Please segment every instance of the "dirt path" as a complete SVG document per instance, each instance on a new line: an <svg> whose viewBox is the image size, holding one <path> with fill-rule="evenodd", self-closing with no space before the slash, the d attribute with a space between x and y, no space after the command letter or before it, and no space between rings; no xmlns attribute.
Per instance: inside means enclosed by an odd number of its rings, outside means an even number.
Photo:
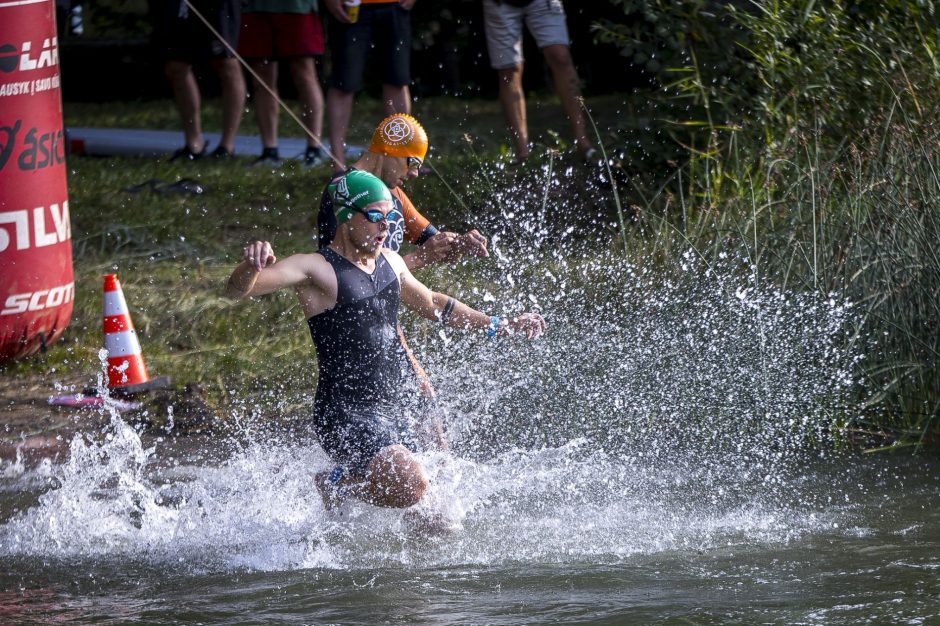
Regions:
<svg viewBox="0 0 940 626"><path fill-rule="evenodd" d="M66 377L56 374L41 374L0 376L0 460L16 460L18 450L23 460L28 463L43 458L58 460L64 455L73 436L80 429L99 428L107 420L95 410L53 406L48 404L49 397L79 391L89 382L81 377Z"/></svg>
<svg viewBox="0 0 940 626"><path fill-rule="evenodd" d="M14 462L19 458L28 466L47 458L57 463L65 460L70 442L78 431L99 431L109 423L109 415L97 407L75 408L49 405L49 397L80 393L92 381L80 376L64 377L58 374L39 373L0 376L0 460ZM134 398L142 404L142 408L125 412L123 416L126 420L142 425L146 431L163 427L166 416L172 413L175 419L172 427L175 434L189 435L208 432L222 422L217 411L206 399L204 390L195 385L189 385L183 390L163 390L150 392Z"/></svg>

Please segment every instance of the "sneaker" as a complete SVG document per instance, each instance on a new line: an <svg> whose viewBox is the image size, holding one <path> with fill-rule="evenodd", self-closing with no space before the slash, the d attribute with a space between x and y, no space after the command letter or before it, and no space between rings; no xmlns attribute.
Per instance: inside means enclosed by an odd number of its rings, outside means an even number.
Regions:
<svg viewBox="0 0 940 626"><path fill-rule="evenodd" d="M250 163L248 167L255 168L261 168L276 169L281 166L282 162L279 156L278 148L264 148L260 156Z"/></svg>
<svg viewBox="0 0 940 626"><path fill-rule="evenodd" d="M229 150L223 146L219 146L208 155L213 159L219 161L224 161L231 160L234 156L234 152Z"/></svg>
<svg viewBox="0 0 940 626"><path fill-rule="evenodd" d="M205 156L208 152L209 142L204 140L203 149L198 153L191 150L188 145L185 145L181 148L175 151L170 157L169 162L180 160L191 161L195 161Z"/></svg>
<svg viewBox="0 0 940 626"><path fill-rule="evenodd" d="M307 146L303 159L303 167L310 168L320 164L324 159L322 151L319 146Z"/></svg>

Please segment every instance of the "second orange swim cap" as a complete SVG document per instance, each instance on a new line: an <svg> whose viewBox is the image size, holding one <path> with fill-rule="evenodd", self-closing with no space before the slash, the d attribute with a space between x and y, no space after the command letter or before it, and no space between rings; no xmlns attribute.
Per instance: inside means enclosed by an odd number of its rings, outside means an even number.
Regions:
<svg viewBox="0 0 940 626"><path fill-rule="evenodd" d="M417 157L423 161L428 149L428 140L426 132L419 122L411 116L406 114L395 114L386 118L379 124L374 133L368 149L371 152L397 157Z"/></svg>

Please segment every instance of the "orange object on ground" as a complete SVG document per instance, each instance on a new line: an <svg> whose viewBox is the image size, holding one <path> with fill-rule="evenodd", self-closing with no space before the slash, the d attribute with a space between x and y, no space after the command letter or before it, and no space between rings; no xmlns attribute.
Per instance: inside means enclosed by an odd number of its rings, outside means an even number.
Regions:
<svg viewBox="0 0 940 626"><path fill-rule="evenodd" d="M142 385L150 381L140 346L118 278L115 274L104 275L103 312L103 327L105 348L108 353L108 388L113 389Z"/></svg>

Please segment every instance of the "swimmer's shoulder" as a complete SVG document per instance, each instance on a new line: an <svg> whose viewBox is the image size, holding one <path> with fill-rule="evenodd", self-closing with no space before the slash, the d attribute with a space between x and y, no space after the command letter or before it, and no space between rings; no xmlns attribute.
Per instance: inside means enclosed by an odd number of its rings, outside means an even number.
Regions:
<svg viewBox="0 0 940 626"><path fill-rule="evenodd" d="M388 248L382 248L381 253L389 264L395 271L398 274L408 270L407 266L399 253Z"/></svg>
<svg viewBox="0 0 940 626"><path fill-rule="evenodd" d="M336 284L335 272L331 264L321 251L307 252L297 253L284 260L297 268L307 277L307 282L311 283L328 284Z"/></svg>

